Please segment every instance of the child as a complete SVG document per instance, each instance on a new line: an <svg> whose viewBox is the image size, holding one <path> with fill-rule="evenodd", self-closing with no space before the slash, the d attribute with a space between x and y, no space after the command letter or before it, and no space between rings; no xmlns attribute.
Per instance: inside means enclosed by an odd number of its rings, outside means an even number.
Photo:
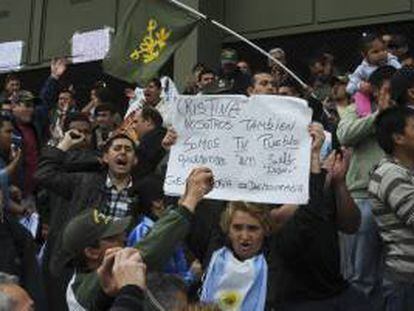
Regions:
<svg viewBox="0 0 414 311"><path fill-rule="evenodd" d="M151 230L157 220L162 217L165 210L164 201L163 183L160 177L155 175L148 175L142 182L139 187L140 199L140 204L143 211L143 214L137 226L131 232L128 237L127 245L132 246L145 237ZM188 286L197 281L198 277L194 272L195 268L194 262L190 268L188 264L183 247L180 244L176 249L174 255L169 260L164 268L163 272L178 275L183 278L183 279Z"/></svg>
<svg viewBox="0 0 414 311"><path fill-rule="evenodd" d="M367 81L370 75L380 66L388 65L397 69L401 68L401 64L398 61L397 57L387 52L385 44L380 36L374 34L370 34L363 37L361 41L361 53L364 58L362 62L349 77L349 81L347 87L347 91L350 95L354 95L354 99L357 107L357 112L360 117L366 116L371 113L371 103L370 99L371 87Z"/></svg>

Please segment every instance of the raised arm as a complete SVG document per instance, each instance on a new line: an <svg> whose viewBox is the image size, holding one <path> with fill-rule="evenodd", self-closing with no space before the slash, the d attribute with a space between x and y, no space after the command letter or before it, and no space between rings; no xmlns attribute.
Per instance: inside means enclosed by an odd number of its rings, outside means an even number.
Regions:
<svg viewBox="0 0 414 311"><path fill-rule="evenodd" d="M67 64L66 59L62 58L57 59L53 59L50 66L50 75L44 84L40 92L40 97L43 103L43 104L47 106L49 110L54 108L56 103L58 99L58 95L60 87L59 80L65 72L67 68Z"/></svg>
<svg viewBox="0 0 414 311"><path fill-rule="evenodd" d="M212 170L203 167L194 169L190 174L187 180L186 189L184 194L180 200L178 208L169 210L168 214L157 221L149 234L143 240L139 241L135 247L138 248L147 266L151 269L163 267L166 261L170 258L174 251L177 244L185 239L190 230L193 216L196 207L206 194L212 190L214 182Z"/></svg>
<svg viewBox="0 0 414 311"><path fill-rule="evenodd" d="M350 95L354 95L360 88L360 84L367 78L364 74L364 70L363 65L359 65L352 74L349 75L349 81L346 87L346 90Z"/></svg>
<svg viewBox="0 0 414 311"><path fill-rule="evenodd" d="M73 188L77 186L80 181L80 175L73 173L67 173L64 168L64 163L66 152L71 148L82 142L85 138L83 134L75 130L67 131L62 141L55 147L48 147L44 149L40 158L37 170L35 174L35 177L40 186L58 194L69 200L72 196L73 192Z"/></svg>
<svg viewBox="0 0 414 311"><path fill-rule="evenodd" d="M359 228L361 220L361 216L360 211L351 196L347 188L345 178L350 163L351 151L343 148L342 155L336 152L332 168L328 174L328 178L330 185L326 188L330 190L332 189L334 193L336 208L336 222L339 230L347 234L351 234L356 233Z"/></svg>
<svg viewBox="0 0 414 311"><path fill-rule="evenodd" d="M336 134L340 143L345 146L350 147L354 146L360 143L365 139L373 135L374 135L374 123L377 113L374 113L368 116L359 118L357 114L355 105L349 105L345 110L342 118L338 126Z"/></svg>

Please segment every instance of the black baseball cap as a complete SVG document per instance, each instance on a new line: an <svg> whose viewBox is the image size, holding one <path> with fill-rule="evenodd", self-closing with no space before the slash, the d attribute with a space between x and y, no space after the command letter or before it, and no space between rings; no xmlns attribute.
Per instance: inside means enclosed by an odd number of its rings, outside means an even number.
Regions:
<svg viewBox="0 0 414 311"><path fill-rule="evenodd" d="M83 212L71 220L64 229L62 237L62 242L59 257L59 265L58 269L63 268L88 246L97 241L114 236L118 235L125 232L131 221L131 217L117 218L104 215L96 209L88 209Z"/></svg>

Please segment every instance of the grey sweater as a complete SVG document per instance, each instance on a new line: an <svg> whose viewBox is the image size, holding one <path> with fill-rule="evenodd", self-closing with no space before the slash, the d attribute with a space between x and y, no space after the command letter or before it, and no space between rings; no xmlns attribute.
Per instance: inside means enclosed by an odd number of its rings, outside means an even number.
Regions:
<svg viewBox="0 0 414 311"><path fill-rule="evenodd" d="M381 237L384 243L384 255L386 271L392 279L405 282L414 283L414 177L413 172L395 161L386 157L378 165L372 173L368 189L373 201L373 212L379 227Z"/></svg>

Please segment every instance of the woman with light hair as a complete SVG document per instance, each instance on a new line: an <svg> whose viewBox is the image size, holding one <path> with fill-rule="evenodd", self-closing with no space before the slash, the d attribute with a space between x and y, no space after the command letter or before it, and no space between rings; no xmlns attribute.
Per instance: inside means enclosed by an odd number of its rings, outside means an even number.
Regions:
<svg viewBox="0 0 414 311"><path fill-rule="evenodd" d="M212 256L204 279L201 297L201 301L217 303L222 310L264 310L266 298L267 274L267 264L263 252L264 240L271 233L270 210L267 205L242 202L230 202L221 219L221 227L227 238L226 245L214 252Z"/></svg>
<svg viewBox="0 0 414 311"><path fill-rule="evenodd" d="M312 138L311 161L308 204L299 206L291 205L274 206L263 204L240 202L230 202L222 216L221 227L226 239L224 245L213 253L206 271L201 294L201 301L218 304L221 310L258 311L269 309L288 311L322 310L337 311L341 310L366 311L370 309L364 296L345 281L340 272L339 259L338 230L349 233L355 232L359 227L360 215L347 190L344 182L347 166L343 158L337 154L327 179L321 167L320 152L324 139L323 126L315 123L309 126L309 132Z"/></svg>

